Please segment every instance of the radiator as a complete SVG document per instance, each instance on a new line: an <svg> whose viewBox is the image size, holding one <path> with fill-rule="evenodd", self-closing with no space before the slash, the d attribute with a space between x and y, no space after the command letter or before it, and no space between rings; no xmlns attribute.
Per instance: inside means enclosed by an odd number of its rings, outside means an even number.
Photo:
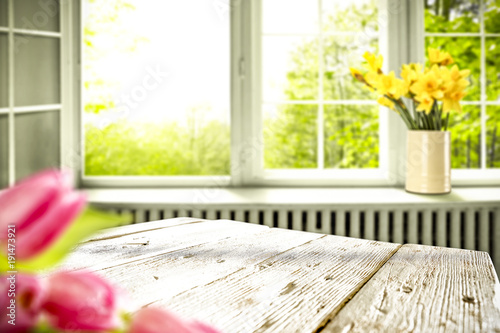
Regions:
<svg viewBox="0 0 500 333"><path fill-rule="evenodd" d="M220 219L226 219L259 224L274 227L383 241L388 242L421 244L484 251L490 254L499 276L500 258L500 207L490 206L475 206L471 204L463 208L435 207L380 207L347 209L316 207L295 207L291 208L276 206L267 206L263 209L258 208L240 207L192 209L188 208L184 209L172 207L146 207L127 209L117 208L111 209L121 214L129 213L133 220L128 222L137 223L179 217L190 217L213 220Z"/></svg>

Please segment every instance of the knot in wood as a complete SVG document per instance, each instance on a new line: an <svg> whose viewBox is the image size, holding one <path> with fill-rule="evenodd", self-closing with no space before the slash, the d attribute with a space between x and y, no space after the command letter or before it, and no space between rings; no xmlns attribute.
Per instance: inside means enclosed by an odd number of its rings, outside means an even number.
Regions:
<svg viewBox="0 0 500 333"><path fill-rule="evenodd" d="M467 295L463 295L463 296L462 300L467 303L473 303L475 302L475 298L472 296Z"/></svg>

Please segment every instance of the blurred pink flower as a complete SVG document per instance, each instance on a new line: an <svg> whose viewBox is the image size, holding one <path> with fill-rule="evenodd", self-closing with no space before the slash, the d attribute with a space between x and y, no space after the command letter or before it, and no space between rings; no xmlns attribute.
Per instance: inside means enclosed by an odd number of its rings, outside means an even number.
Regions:
<svg viewBox="0 0 500 333"><path fill-rule="evenodd" d="M120 320L117 305L117 290L105 280L91 272L79 271L72 272L57 272L47 278L47 296L42 308L48 315L49 322L52 326L63 331L76 331L80 330L91 331L104 331L116 328L120 326Z"/></svg>
<svg viewBox="0 0 500 333"><path fill-rule="evenodd" d="M217 330L199 322L188 322L180 319L170 312L158 308L148 307L149 308L144 308L138 311L133 318L129 333L154 333L163 332L167 333L171 332L180 333L219 333Z"/></svg>
<svg viewBox="0 0 500 333"><path fill-rule="evenodd" d="M85 197L81 194L72 190L69 174L55 170L47 170L26 179L6 190L0 194L0 243L6 242L8 225L16 225L16 235L15 239L17 259L28 259L42 252L55 242L82 210L85 204Z"/></svg>
<svg viewBox="0 0 500 333"><path fill-rule="evenodd" d="M26 332L36 324L44 298L44 291L41 282L35 276L22 274L17 274L13 275L0 275L0 291L1 295L0 300L0 331L5 333Z"/></svg>

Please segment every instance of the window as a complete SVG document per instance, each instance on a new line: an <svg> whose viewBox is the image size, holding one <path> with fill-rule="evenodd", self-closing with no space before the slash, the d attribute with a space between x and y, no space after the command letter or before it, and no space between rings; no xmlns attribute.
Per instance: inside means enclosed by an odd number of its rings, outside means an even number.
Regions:
<svg viewBox="0 0 500 333"><path fill-rule="evenodd" d="M465 1L450 1L425 1L425 45L437 48L444 48L450 52L460 68L467 68L471 70L471 85L463 103L463 113L455 115L451 122L452 140L452 167L458 169L491 169L500 167L500 147L499 143L500 127L500 60L500 10L498 1L485 0Z"/></svg>
<svg viewBox="0 0 500 333"><path fill-rule="evenodd" d="M60 138L67 133L61 129L68 119L61 110L67 101L63 96L68 83L67 74L62 72L67 69L61 60L61 55L65 55L67 51L62 45L62 33L67 27L66 22L61 16L60 6L58 2L50 0L36 2L27 0L0 0L0 189L41 169L49 167L59 167L62 163L62 153L67 147ZM63 6L67 11L70 5Z"/></svg>
<svg viewBox="0 0 500 333"><path fill-rule="evenodd" d="M195 0L189 2L157 0L153 1L115 0L105 1L83 0L83 77L84 84L83 97L84 103L83 122L85 158L83 172L84 176L182 176L229 175L230 163L230 71L229 22L221 17L211 1Z"/></svg>
<svg viewBox="0 0 500 333"><path fill-rule="evenodd" d="M374 96L352 80L348 67L358 65L365 51L378 52L378 6L376 1L294 0L268 0L262 2L262 31L261 35L262 55L262 103L264 146L264 169L336 169L377 168L379 164L378 116L379 110Z"/></svg>
<svg viewBox="0 0 500 333"><path fill-rule="evenodd" d="M461 114L452 119L454 185L483 185L500 184L500 98L499 73L500 3L493 0L403 0L194 0L186 4L181 1L98 0L64 1L0 0L0 188L46 166L72 166L79 170L83 186L290 186L384 186L404 183L406 127L396 114L375 104L373 96L349 77L348 66L359 66L365 50L383 53L387 70L398 70L402 63L423 60L426 46L442 47L451 52L460 67L472 69L472 84Z"/></svg>

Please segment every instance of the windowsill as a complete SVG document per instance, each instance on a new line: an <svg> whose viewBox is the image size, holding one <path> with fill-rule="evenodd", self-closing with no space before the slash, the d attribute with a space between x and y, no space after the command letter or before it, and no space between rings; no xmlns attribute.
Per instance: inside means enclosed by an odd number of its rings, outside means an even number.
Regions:
<svg viewBox="0 0 500 333"><path fill-rule="evenodd" d="M402 188L391 187L393 188L193 188L149 189L85 189L89 202L97 204L112 205L140 205L150 206L175 205L225 206L266 205L316 205L320 206L359 205L375 205L386 204L397 205L401 204L406 205L421 204L457 207L466 202L482 203L486 206L500 206L500 187L459 187L453 188L451 194L435 195L423 195L408 193Z"/></svg>

